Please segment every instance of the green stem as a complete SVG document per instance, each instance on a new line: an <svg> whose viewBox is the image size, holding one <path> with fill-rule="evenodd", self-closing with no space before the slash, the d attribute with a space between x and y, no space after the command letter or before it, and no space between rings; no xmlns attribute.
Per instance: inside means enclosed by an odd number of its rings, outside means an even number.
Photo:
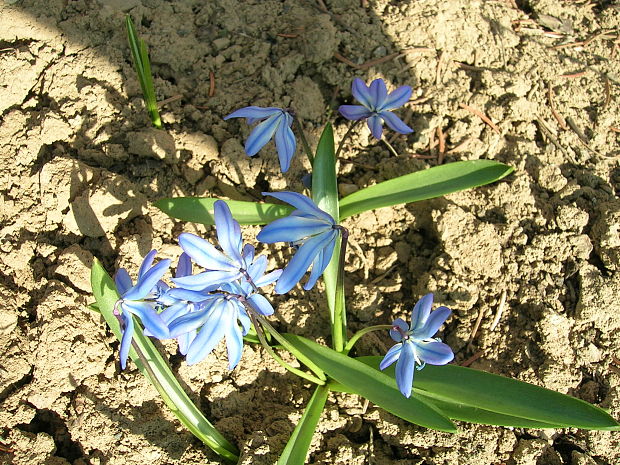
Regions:
<svg viewBox="0 0 620 465"><path fill-rule="evenodd" d="M360 120L353 122L341 140L338 146L337 150L335 154L335 159L338 160L339 155L342 149L343 149L344 143L346 140L350 135L352 131L357 125L360 121Z"/></svg>
<svg viewBox="0 0 620 465"><path fill-rule="evenodd" d="M303 147L312 168L314 164L314 157L307 140L301 123L296 116L293 120L299 136L302 142Z"/></svg>
<svg viewBox="0 0 620 465"><path fill-rule="evenodd" d="M343 352L346 356L350 352L358 340L363 336L368 333L375 331L384 330L388 330L392 329L392 325L377 325L375 326L367 327L359 331L354 335L351 338L346 345Z"/></svg>
<svg viewBox="0 0 620 465"><path fill-rule="evenodd" d="M338 267L338 271L336 284L334 308L334 316L332 328L333 343L334 351L343 352L346 342L346 313L345 304L344 281L344 272L346 249L349 234L347 229L342 226L338 225L341 236L341 240Z"/></svg>
<svg viewBox="0 0 620 465"><path fill-rule="evenodd" d="M259 324L254 309L245 301L244 304L248 310L248 313L255 327L259 339L262 345L267 351L271 357L283 367L294 374L318 385L324 385L326 384L325 380L322 380L312 375L306 373L292 366L286 362L279 356L275 352L271 346L267 342L264 335L262 327Z"/></svg>
<svg viewBox="0 0 620 465"><path fill-rule="evenodd" d="M399 155L390 143L384 138L381 139L391 152L394 156L398 157Z"/></svg>

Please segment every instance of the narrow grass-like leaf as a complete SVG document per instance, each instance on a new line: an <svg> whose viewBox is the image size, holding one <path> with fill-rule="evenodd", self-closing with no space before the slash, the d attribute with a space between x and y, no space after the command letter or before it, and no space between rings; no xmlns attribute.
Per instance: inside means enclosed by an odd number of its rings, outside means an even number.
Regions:
<svg viewBox="0 0 620 465"><path fill-rule="evenodd" d="M325 127L319 141L314 159L312 175L312 197L315 203L323 210L332 216L336 222L339 222L338 188L335 161L335 146L332 126L328 123ZM346 334L346 320L344 294L343 289L337 289L339 262L341 239L338 238L331 260L323 275L325 284L332 331L333 346L340 352L344 346Z"/></svg>
<svg viewBox="0 0 620 465"><path fill-rule="evenodd" d="M238 460L238 449L226 440L211 424L189 398L177 380L166 362L150 340L143 334L140 324L135 324L134 339L149 366L147 368L132 346L129 355L143 375L149 379L158 391L167 405L180 421L201 441L221 456L230 461L234 462ZM113 313L114 306L119 297L113 281L103 268L99 261L95 259L91 271L91 283L96 301L100 311L113 333L120 341L122 336L120 325Z"/></svg>
<svg viewBox="0 0 620 465"><path fill-rule="evenodd" d="M460 404L482 410L479 422L485 424L485 411L519 419L519 423L507 426L523 426L522 420L530 420L553 428L570 427L598 430L620 430L620 424L602 409L579 399L524 382L485 372L455 365L438 366L429 365L415 374L414 391L439 402L446 402L450 404ZM359 357L358 360L377 370L382 357ZM394 377L394 367L384 370L390 377ZM471 410L466 414L475 416L475 411Z"/></svg>
<svg viewBox="0 0 620 465"><path fill-rule="evenodd" d="M399 391L393 378L372 368L366 364L309 340L292 334L283 335L300 351L310 358L332 379L352 390L389 412L405 420L425 427L448 432L456 432L455 425L434 406L414 397L407 399Z"/></svg>
<svg viewBox="0 0 620 465"><path fill-rule="evenodd" d="M369 210L438 197L459 191L491 183L504 177L513 171L512 167L490 160L473 160L456 162L438 166L412 173L367 187L347 196L340 200L340 213L341 219Z"/></svg>
<svg viewBox="0 0 620 465"><path fill-rule="evenodd" d="M129 44L135 68L143 94L146 107L152 123L155 128L162 129L162 124L158 109L154 87L146 43L139 38L131 17L127 14L126 19L126 25Z"/></svg>
<svg viewBox="0 0 620 465"><path fill-rule="evenodd" d="M290 438L277 463L279 465L304 465L310 444L317 425L326 402L329 391L326 386L317 386L301 418L295 428Z"/></svg>
<svg viewBox="0 0 620 465"><path fill-rule="evenodd" d="M177 198L165 198L157 201L154 205L162 211L171 217L185 221L210 225L214 225L214 204L217 198L206 198L181 197ZM279 205L267 203L260 203L244 201L225 200L231 211L233 218L241 224L261 225L289 215L293 211L292 207L285 205Z"/></svg>

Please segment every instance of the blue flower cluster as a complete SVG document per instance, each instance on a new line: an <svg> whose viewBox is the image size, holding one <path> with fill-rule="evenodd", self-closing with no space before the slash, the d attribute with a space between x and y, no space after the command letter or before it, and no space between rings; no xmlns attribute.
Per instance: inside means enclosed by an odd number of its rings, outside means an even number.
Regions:
<svg viewBox="0 0 620 465"><path fill-rule="evenodd" d="M239 224L233 217L227 204L219 199L214 205L214 216L219 248L192 233L181 233L179 243L183 250L175 275L171 280L176 287L171 287L161 280L170 266L170 259L161 260L153 266L156 250L149 252L142 262L135 287L126 269L120 268L114 279L120 295L115 308L123 329L120 353L121 368L125 368L134 330L133 316L139 317L145 329L145 334L159 339L176 338L181 352L189 364L199 363L225 338L228 352L229 368L233 370L241 358L243 337L251 328L250 310L267 317L275 312L272 305L258 290L277 281L276 292L285 294L301 279L311 265L312 271L304 289L311 289L331 259L338 233L334 219L320 209L307 196L291 192L267 193L298 208L288 217L277 220L264 228L258 239L266 243L285 242L297 245L298 251L284 270L276 270L266 274L267 257L263 255L255 256L255 248L249 244L244 245ZM192 275L192 262L205 270Z"/></svg>
<svg viewBox="0 0 620 465"><path fill-rule="evenodd" d="M320 209L310 198L295 192L262 193L287 203L296 208L289 216L275 220L263 228L256 238L266 244L285 242L295 248L295 254L284 268L266 274L267 258L263 255L256 256L253 245L244 244L239 224L233 217L227 204L219 199L214 204L214 216L219 248L202 238L186 232L178 236L182 251L171 286L161 280L172 264L167 258L154 265L156 250L149 252L141 265L135 286L125 268L118 270L115 279L120 297L114 308L123 328L120 352L121 367L125 369L134 331L134 317L138 317L144 327L144 334L161 339L176 338L181 352L189 364L199 363L225 338L230 370L234 369L242 358L243 338L250 329L254 315L269 316L275 312L271 304L260 292L260 288L275 283L275 293L282 294L289 292L311 268L304 290L312 289L331 261L338 237L343 228L328 214ZM450 347L433 337L452 312L444 306L431 313L433 295L428 293L413 308L411 328L403 319L394 320L390 334L397 343L388 352L380 365L381 370L396 362L396 383L404 396L411 396L415 368L421 369L426 363L440 365L450 362L454 356ZM381 140L384 123L396 132L407 134L414 131L391 111L409 101L412 91L409 86L402 86L389 93L384 82L378 78L368 86L360 79L354 79L351 95L362 105L343 105L339 107L340 114L349 120L366 120L372 135ZM245 152L252 157L274 137L282 171L288 171L297 146L292 127L293 115L289 110L251 106L235 111L223 119L246 118L248 124L258 123L251 132L245 144ZM203 269L193 274L193 263Z"/></svg>

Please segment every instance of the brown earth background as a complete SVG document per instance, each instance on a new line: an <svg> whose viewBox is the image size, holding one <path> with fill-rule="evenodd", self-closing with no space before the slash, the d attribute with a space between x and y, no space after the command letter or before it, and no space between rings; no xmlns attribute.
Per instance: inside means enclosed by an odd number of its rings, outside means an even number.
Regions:
<svg viewBox="0 0 620 465"><path fill-rule="evenodd" d="M361 126L346 146L340 165L342 195L401 174L459 160L494 159L515 167L515 173L499 183L439 199L361 214L345 222L352 236L346 285L351 330L407 317L414 302L427 291L455 311L441 335L457 353L455 362L520 379L576 396L608 409L620 419L620 200L620 143L620 7L617 1L521 0L474 1L398 0L251 1L219 0L3 0L0 4L0 299L0 464L218 464L218 457L183 429L133 364L119 372L117 343L99 316L85 307L91 302L89 268L96 255L110 272L124 265L135 276L142 256L155 247L161 258L178 258L177 235L186 230L213 238L212 228L171 220L151 204L160 198L193 195L259 201L261 191L298 190L308 162L298 153L288 174L282 177L272 143L255 158L245 156L242 145L250 130L241 120L222 121L224 115L246 105L294 107L314 144L324 123L334 119L338 139L348 128L334 110L350 100L351 79L384 78L390 86L413 85L413 101L398 112L416 131L411 136L388 135L400 155L394 157ZM352 395L331 395L310 449L309 464L533 464L610 465L620 463L619 433L573 430L527 430L460 424L456 436L414 427ZM310 386L284 371L258 346L246 345L240 367L229 373L223 345L198 366L186 367L172 343L165 345L175 371L210 420L242 450L242 464L274 464L311 394ZM280 298L273 323L280 329L326 341L328 322L320 287L306 293L299 288ZM149 47L165 130L151 129L132 66L124 26L124 15L130 12ZM374 333L358 345L359 354L381 355L391 344L387 335ZM284 264L289 252L284 247L270 247L272 268ZM246 227L245 238L253 243L258 227ZM487 124L471 108L485 114L494 126Z"/></svg>

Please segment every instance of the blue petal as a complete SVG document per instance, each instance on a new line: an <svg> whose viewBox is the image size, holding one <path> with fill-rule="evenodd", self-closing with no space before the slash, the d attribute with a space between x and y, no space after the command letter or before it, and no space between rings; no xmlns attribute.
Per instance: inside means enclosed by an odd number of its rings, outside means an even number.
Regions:
<svg viewBox="0 0 620 465"><path fill-rule="evenodd" d="M382 128L383 120L379 116L375 115L369 117L367 121L368 126L371 132L372 136L379 140L381 140L383 127Z"/></svg>
<svg viewBox="0 0 620 465"><path fill-rule="evenodd" d="M141 265L138 272L138 282L146 272L151 266L153 262L157 252L154 248L145 256Z"/></svg>
<svg viewBox="0 0 620 465"><path fill-rule="evenodd" d="M255 280L255 285L260 288L269 285L273 283L279 279L282 273L282 269L277 269Z"/></svg>
<svg viewBox="0 0 620 465"><path fill-rule="evenodd" d="M268 264L267 257L264 255L260 255L248 266L247 271L248 275L250 276L253 281L255 281L261 277L264 273L266 269Z"/></svg>
<svg viewBox="0 0 620 465"><path fill-rule="evenodd" d="M274 311L272 304L265 297L260 294L254 294L249 297L248 301L251 303L252 307L259 313L265 316L273 315Z"/></svg>
<svg viewBox="0 0 620 465"><path fill-rule="evenodd" d="M213 302L209 305L201 310L188 313L179 317L171 322L169 326L170 337L174 338L197 329L203 325L210 317L215 305L221 303L222 299Z"/></svg>
<svg viewBox="0 0 620 465"><path fill-rule="evenodd" d="M207 241L191 233L182 233L178 240L181 247L196 263L208 270L237 270L239 267L233 263L231 259L218 250L211 244Z"/></svg>
<svg viewBox="0 0 620 465"><path fill-rule="evenodd" d="M171 260L165 259L159 262L145 273L142 276L138 281L136 285L123 295L123 300L141 300L152 291L156 284L169 268Z"/></svg>
<svg viewBox="0 0 620 465"><path fill-rule="evenodd" d="M283 111L283 110L279 108L269 107L264 108L255 106L248 106L235 111L222 119L227 120L233 118L237 118L241 117L246 118L257 120L265 119L273 115Z"/></svg>
<svg viewBox="0 0 620 465"><path fill-rule="evenodd" d="M433 341L425 341L415 342L416 353L419 359L426 363L433 365L444 365L453 360L454 356L452 349L447 344L437 341L431 340Z"/></svg>
<svg viewBox="0 0 620 465"><path fill-rule="evenodd" d="M170 337L168 327L159 314L153 309L152 305L146 302L123 301L121 305L124 311L137 315L140 319L145 329L146 329L155 337L159 339L165 339Z"/></svg>
<svg viewBox="0 0 620 465"><path fill-rule="evenodd" d="M327 234L332 235L332 238L328 244L324 247L313 261L312 266L312 270L307 282L306 282L303 287L306 291L312 289L323 272L328 265L332 257L338 234L338 230L333 230Z"/></svg>
<svg viewBox="0 0 620 465"><path fill-rule="evenodd" d="M401 351L404 344L396 344L389 349L385 356L382 360L379 366L380 370L383 370L394 363L400 356Z"/></svg>
<svg viewBox="0 0 620 465"><path fill-rule="evenodd" d="M225 332L227 352L229 363L229 370L233 370L237 365L241 359L243 347L243 338L236 318L230 318L225 320L226 327ZM227 311L233 314L234 310L232 309L233 305L229 302L226 302L230 308Z"/></svg>
<svg viewBox="0 0 620 465"><path fill-rule="evenodd" d="M377 110L383 106L387 98L387 89L385 84L382 79L375 79L369 87L369 93L371 96L373 104L373 109Z"/></svg>
<svg viewBox="0 0 620 465"><path fill-rule="evenodd" d="M284 119L278 127L275 136L275 143L278 154L281 170L283 173L287 172L290 166L291 160L295 154L296 148L296 142L294 134L290 126L292 123L293 118L288 113L284 113Z"/></svg>
<svg viewBox="0 0 620 465"><path fill-rule="evenodd" d="M131 343L133 335L134 329L134 323L131 314L127 313L123 313L123 317L122 318L124 325L123 333L120 348L120 352L119 356L121 369L125 370L128 356L131 347Z"/></svg>
<svg viewBox="0 0 620 465"><path fill-rule="evenodd" d="M208 319L200 330L190 346L186 356L187 364L191 365L199 362L211 353L224 336L226 328L226 320L231 318L226 311L226 302L222 301L218 305L214 312L210 312Z"/></svg>
<svg viewBox="0 0 620 465"><path fill-rule="evenodd" d="M411 325L410 327L412 332L416 332L422 329L426 322L430 313L433 301L433 293L428 293L419 300L415 305L412 311L411 318Z"/></svg>
<svg viewBox="0 0 620 465"><path fill-rule="evenodd" d="M373 114L366 107L359 105L341 105L338 110L342 116L349 120L359 120L367 118Z"/></svg>
<svg viewBox="0 0 620 465"><path fill-rule="evenodd" d="M401 134L408 134L413 132L413 129L408 126L397 116L393 113L389 111L383 111L378 114L392 130Z"/></svg>
<svg viewBox="0 0 620 465"><path fill-rule="evenodd" d="M364 106L370 110L374 108L374 102L371 95L369 90L364 81L359 78L355 78L352 84L352 94L356 100L360 102Z"/></svg>
<svg viewBox="0 0 620 465"><path fill-rule="evenodd" d="M382 106L377 111L382 111L391 110L402 106L408 102L411 96L412 92L412 88L409 86L401 86L390 93Z"/></svg>
<svg viewBox="0 0 620 465"><path fill-rule="evenodd" d="M241 304L238 304L239 306L237 317L242 327L242 335L245 336L249 331L252 325L250 318Z"/></svg>
<svg viewBox="0 0 620 465"><path fill-rule="evenodd" d="M243 245L240 227L238 222L234 219L226 202L218 199L214 204L214 213L216 229L219 243L225 253L239 264L242 260L241 255Z"/></svg>
<svg viewBox="0 0 620 465"><path fill-rule="evenodd" d="M128 291L133 285L131 278L125 268L120 268L115 274L114 278L118 293L122 295Z"/></svg>
<svg viewBox="0 0 620 465"><path fill-rule="evenodd" d="M172 278L172 281L179 286L188 290L199 291L205 291L213 286L231 282L241 277L243 275L237 270L230 270L228 271L208 271L194 275L178 278Z"/></svg>
<svg viewBox="0 0 620 465"><path fill-rule="evenodd" d="M275 292L282 295L292 289L305 273L316 256L327 244L333 238L333 234L321 234L310 239L301 246L283 271L281 276L276 285Z"/></svg>
<svg viewBox="0 0 620 465"><path fill-rule="evenodd" d="M182 288L174 288L169 291L169 295L173 298L179 300L183 300L191 302L201 302L213 297L205 291L199 291ZM214 273L212 272L206 272L209 273Z"/></svg>
<svg viewBox="0 0 620 465"><path fill-rule="evenodd" d="M252 156L256 154L273 136L278 127L282 122L284 114L282 111L278 113L274 114L264 121L255 127L246 141L245 148L246 155Z"/></svg>
<svg viewBox="0 0 620 465"><path fill-rule="evenodd" d="M265 243L286 242L295 242L305 238L317 235L328 231L332 229L332 223L327 222L322 219L310 218L305 218L291 215L284 218L276 219L264 227L257 236L258 241Z"/></svg>
<svg viewBox="0 0 620 465"><path fill-rule="evenodd" d="M191 259L188 254L184 252L179 258L175 276L180 277L187 276L192 274L192 264Z"/></svg>
<svg viewBox="0 0 620 465"><path fill-rule="evenodd" d="M177 339L179 348L179 352L183 355L186 355L189 348L196 335L196 330L178 336Z"/></svg>
<svg viewBox="0 0 620 465"><path fill-rule="evenodd" d="M179 302L170 306L165 309L159 314L164 323L168 325L174 320L186 314L190 313L193 306L193 304L185 302Z"/></svg>
<svg viewBox="0 0 620 465"><path fill-rule="evenodd" d="M418 339L425 339L432 338L436 334L439 329L445 322L450 316L452 312L449 308L443 306L436 309L436 310L431 313L423 327L418 331L414 333L414 337Z"/></svg>
<svg viewBox="0 0 620 465"><path fill-rule="evenodd" d="M250 244L245 244L242 251L242 257L245 262L246 263L250 263L253 261L255 252L255 247Z"/></svg>
<svg viewBox="0 0 620 465"><path fill-rule="evenodd" d="M405 333L409 330L409 326L407 324L403 319L399 318L397 318L397 319L393 321L392 326L396 326L398 327ZM403 338L402 334L398 331L393 329L390 330L390 335L393 340L397 342L401 342Z"/></svg>
<svg viewBox="0 0 620 465"><path fill-rule="evenodd" d="M395 372L397 385L400 391L405 397L409 398L411 394L413 382L415 363L414 347L412 343L406 342L403 345L400 355L397 362Z"/></svg>
<svg viewBox="0 0 620 465"><path fill-rule="evenodd" d="M308 196L294 192L285 191L281 192L276 192L272 193L266 192L261 193L266 196L270 196L287 203L293 206L297 209L305 213L327 221L331 224L335 224L334 219L329 214L318 208L314 202Z"/></svg>

